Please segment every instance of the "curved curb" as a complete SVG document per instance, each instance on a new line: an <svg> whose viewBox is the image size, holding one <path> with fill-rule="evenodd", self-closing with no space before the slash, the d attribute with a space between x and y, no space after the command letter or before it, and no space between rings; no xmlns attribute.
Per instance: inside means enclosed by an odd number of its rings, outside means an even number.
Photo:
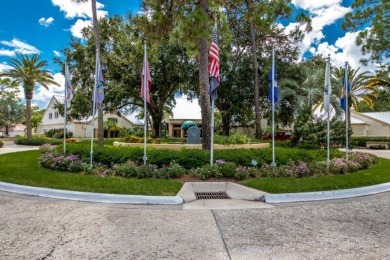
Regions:
<svg viewBox="0 0 390 260"><path fill-rule="evenodd" d="M176 196L153 196L131 195L121 195L113 194L95 193L87 192L69 191L54 189L27 186L0 182L0 190L3 191L28 195L51 198L90 202L110 203L117 204L126 204L149 205L179 205L183 204L183 198Z"/></svg>
<svg viewBox="0 0 390 260"><path fill-rule="evenodd" d="M364 187L348 189L341 190L337 190L318 192L289 193L279 194L267 194L261 197L261 200L267 203L280 203L299 202L303 202L323 200L340 199L371 195L390 191L390 182L386 183Z"/></svg>

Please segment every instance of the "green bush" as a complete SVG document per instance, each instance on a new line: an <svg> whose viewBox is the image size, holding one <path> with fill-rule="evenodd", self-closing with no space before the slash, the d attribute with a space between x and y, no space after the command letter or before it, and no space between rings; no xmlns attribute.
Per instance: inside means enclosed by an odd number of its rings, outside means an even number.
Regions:
<svg viewBox="0 0 390 260"><path fill-rule="evenodd" d="M62 140L46 138L39 138L33 137L30 139L24 138L20 138L16 139L14 143L20 145L21 145L40 146L44 144L48 144L57 145L61 144L64 142Z"/></svg>
<svg viewBox="0 0 390 260"><path fill-rule="evenodd" d="M225 136L215 135L214 140L216 144L230 145L239 144L245 144L249 143L251 139L245 135L244 135L240 133L234 133L227 136Z"/></svg>
<svg viewBox="0 0 390 260"><path fill-rule="evenodd" d="M3 142L1 140L0 142L0 148L4 147L3 146Z"/></svg>
<svg viewBox="0 0 390 260"><path fill-rule="evenodd" d="M386 142L390 144L390 138L388 137L358 137L352 136L350 142L354 147L366 147L366 143L367 141L380 142Z"/></svg>
<svg viewBox="0 0 390 260"><path fill-rule="evenodd" d="M49 138L59 139L63 139L64 135L64 129L51 129L44 133L44 135ZM67 138L71 138L73 137L73 133L68 131L67 132Z"/></svg>
<svg viewBox="0 0 390 260"><path fill-rule="evenodd" d="M174 161L186 169L201 167L209 163L210 157L210 152L206 150L188 149L174 150L166 149L148 148L147 154L148 160L148 164L154 164L160 167L167 165ZM143 148L139 147L117 147L111 146L99 147L95 144L93 156L94 161L108 166L115 164L122 164L130 160L138 164L143 163ZM244 166L252 166L252 160L256 160L259 168L263 164L270 164L272 161L272 151L269 147L262 149L237 149L215 150L214 155L215 160L222 160ZM326 150L309 150L294 148L286 148L276 147L276 161L278 165L283 165L288 164L289 160L298 161L303 161L308 162L325 160L326 156ZM88 162L90 155L90 145L86 143L67 143L67 149L68 153L76 154L80 155L80 158ZM340 157L344 154L337 150L331 150L331 157ZM61 146L57 149L62 149Z"/></svg>
<svg viewBox="0 0 390 260"><path fill-rule="evenodd" d="M175 144L178 143L182 144L186 143L186 138L172 137L166 137L168 138L163 138L162 141L164 143L171 143Z"/></svg>

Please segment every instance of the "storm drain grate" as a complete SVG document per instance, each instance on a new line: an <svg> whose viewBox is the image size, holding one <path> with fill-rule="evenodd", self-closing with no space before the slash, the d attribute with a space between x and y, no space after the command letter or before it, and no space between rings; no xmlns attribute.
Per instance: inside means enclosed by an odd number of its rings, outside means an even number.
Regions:
<svg viewBox="0 0 390 260"><path fill-rule="evenodd" d="M231 198L224 192L195 192L196 199L229 199Z"/></svg>

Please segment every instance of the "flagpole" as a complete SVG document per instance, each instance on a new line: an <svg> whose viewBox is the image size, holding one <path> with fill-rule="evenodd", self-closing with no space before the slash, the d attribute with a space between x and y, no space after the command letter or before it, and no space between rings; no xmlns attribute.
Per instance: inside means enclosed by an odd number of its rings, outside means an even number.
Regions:
<svg viewBox="0 0 390 260"><path fill-rule="evenodd" d="M146 65L145 63L147 59L146 50L146 41L145 39L144 46L144 66L143 70L144 78L143 76L144 83L143 81L144 89L144 158L143 156L144 165L148 164L147 163L147 148L146 146L147 142L146 138L147 140L147 92L146 88L148 87L148 81L146 73Z"/></svg>
<svg viewBox="0 0 390 260"><path fill-rule="evenodd" d="M348 79L348 62L345 62L345 77L344 81L345 87L345 92L346 104L345 111L346 131L346 159L348 162L349 158L348 137L349 128L349 124L348 109L349 111L348 102L349 95L348 90L349 86Z"/></svg>
<svg viewBox="0 0 390 260"><path fill-rule="evenodd" d="M64 134L63 147L64 145L63 151L65 155L66 153L66 133L67 115L67 76L68 78L67 71L67 64L65 64L65 79L64 96Z"/></svg>
<svg viewBox="0 0 390 260"><path fill-rule="evenodd" d="M99 69L98 67L100 63L98 52L96 56L95 73L95 81L93 91L93 110L91 122L91 129L92 127L91 134L91 138L90 157L90 165L92 168L93 160L93 147L94 129L94 118L96 110L96 103L95 105L96 99L96 88L98 77L98 73Z"/></svg>
<svg viewBox="0 0 390 260"><path fill-rule="evenodd" d="M270 165L275 166L276 166L275 157L275 117L274 113L275 105L275 95L274 91L275 77L275 50L273 46L272 53L272 73L271 77L272 99L272 164Z"/></svg>
<svg viewBox="0 0 390 260"><path fill-rule="evenodd" d="M215 102L213 97L212 99L212 104L211 111L212 109L211 118L211 139L210 156L210 165L213 166L213 160L214 154L213 150L214 146L214 118Z"/></svg>
<svg viewBox="0 0 390 260"><path fill-rule="evenodd" d="M327 63L326 66L327 66L326 71L327 71L326 78L326 84L328 100L327 101L328 103L324 105L327 106L327 171L329 171L330 163L330 95L331 97L330 89L330 85L329 87L330 81L330 73L331 75L330 68L330 55L328 55Z"/></svg>

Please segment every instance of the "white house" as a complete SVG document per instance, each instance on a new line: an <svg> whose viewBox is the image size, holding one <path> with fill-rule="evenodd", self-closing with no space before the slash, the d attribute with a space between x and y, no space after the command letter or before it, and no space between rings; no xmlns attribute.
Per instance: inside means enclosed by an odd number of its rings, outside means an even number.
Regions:
<svg viewBox="0 0 390 260"><path fill-rule="evenodd" d="M351 110L351 124L353 131L353 136L362 136L383 137L390 137L390 112L366 112L362 113Z"/></svg>
<svg viewBox="0 0 390 260"><path fill-rule="evenodd" d="M41 123L37 128L36 133L44 133L51 129L64 129L64 118L55 107L56 104L64 104L64 98L61 96L53 96L48 105L43 116ZM67 125L67 131L72 132L74 137L82 138L86 138L91 137L92 131L92 117L81 120L68 120ZM105 113L103 116L103 121L113 121L118 123L121 127L126 128L134 128L135 124L124 116L119 116L115 114ZM95 116L93 121L94 127L94 137L97 137L97 116ZM107 135L107 133L104 134Z"/></svg>

